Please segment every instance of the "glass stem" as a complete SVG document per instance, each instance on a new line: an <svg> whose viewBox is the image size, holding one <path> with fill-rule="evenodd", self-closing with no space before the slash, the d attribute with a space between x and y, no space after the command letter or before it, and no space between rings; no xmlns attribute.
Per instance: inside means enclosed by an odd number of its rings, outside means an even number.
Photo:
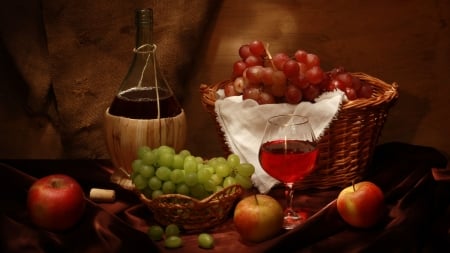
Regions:
<svg viewBox="0 0 450 253"><path fill-rule="evenodd" d="M285 198L286 196L286 210L288 214L292 214L294 213L293 206L293 198L294 194L293 183L286 183Z"/></svg>

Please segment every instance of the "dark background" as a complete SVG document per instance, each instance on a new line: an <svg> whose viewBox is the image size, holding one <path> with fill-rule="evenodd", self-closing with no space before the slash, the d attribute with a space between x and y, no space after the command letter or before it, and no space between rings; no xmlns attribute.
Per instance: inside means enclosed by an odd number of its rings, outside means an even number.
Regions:
<svg viewBox="0 0 450 253"><path fill-rule="evenodd" d="M2 2L0 19L0 158L108 158L102 135L102 117L129 65L134 41L133 10L138 7L153 7L155 12L155 35L161 64L168 78L174 86L188 116L188 133L187 148L196 154L206 157L220 155L222 151L213 121L200 105L199 87L201 83L211 84L229 78L233 63L238 57L238 46L257 39L269 42L271 51L292 53L299 48L318 54L325 70L340 65L351 71L364 72L390 83L396 82L399 86L399 100L390 113L379 142L399 141L433 147L450 154L449 130L450 60L450 0L374 1L326 1L322 0L244 1L233 0L221 1L105 1L18 1Z"/></svg>

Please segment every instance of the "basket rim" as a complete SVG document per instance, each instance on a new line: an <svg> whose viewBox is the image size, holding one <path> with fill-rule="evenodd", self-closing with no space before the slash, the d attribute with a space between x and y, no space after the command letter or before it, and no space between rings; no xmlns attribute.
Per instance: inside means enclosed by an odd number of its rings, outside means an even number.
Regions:
<svg viewBox="0 0 450 253"><path fill-rule="evenodd" d="M374 77L362 72L351 72L351 74L363 80L367 81L373 85L377 88L383 91L382 94L377 95L370 98L359 99L344 101L342 104L342 109L353 108L362 108L373 105L378 105L387 102L395 101L399 97L398 90L399 85L395 82L389 84L385 82L378 78ZM216 100L217 102L218 97L216 93L219 89L223 88L226 84L232 82L232 80L228 79L212 84L200 84L201 100L202 103L205 108L210 107L214 107Z"/></svg>
<svg viewBox="0 0 450 253"><path fill-rule="evenodd" d="M186 195L174 193L170 194L165 194L161 195L154 199L147 198L144 194L139 192L139 196L142 201L149 205L153 206L159 203L166 203L173 199L184 200L187 202L190 202L197 205L202 205L219 202L217 197L224 194L233 195L237 198L241 196L244 192L244 188L240 185L234 184L223 188L223 189L212 194L202 199L198 199Z"/></svg>

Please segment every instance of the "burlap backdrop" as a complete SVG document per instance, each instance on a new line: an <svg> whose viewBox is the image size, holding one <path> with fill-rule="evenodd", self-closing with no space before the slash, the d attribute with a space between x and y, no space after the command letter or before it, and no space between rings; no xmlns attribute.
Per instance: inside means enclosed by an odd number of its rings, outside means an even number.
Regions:
<svg viewBox="0 0 450 253"><path fill-rule="evenodd" d="M158 46L158 58L169 82L174 85L178 98L182 97L192 60L210 16L215 14L216 7L221 1L196 0L158 1L84 0L19 0L3 3L0 32L2 42L27 85L28 93L27 103L32 113L48 114L60 132L64 150L64 156L71 158L101 158L107 156L103 133L103 114L111 102L130 64L135 39L134 10L143 7L153 8L155 24L154 31L155 41Z"/></svg>

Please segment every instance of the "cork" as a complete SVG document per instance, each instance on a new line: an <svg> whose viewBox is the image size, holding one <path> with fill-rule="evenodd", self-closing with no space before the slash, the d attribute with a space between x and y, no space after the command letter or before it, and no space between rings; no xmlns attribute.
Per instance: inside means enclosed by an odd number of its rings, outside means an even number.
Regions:
<svg viewBox="0 0 450 253"><path fill-rule="evenodd" d="M115 200L115 192L114 190L95 188L93 188L90 190L89 197L92 201L99 202L114 202Z"/></svg>

